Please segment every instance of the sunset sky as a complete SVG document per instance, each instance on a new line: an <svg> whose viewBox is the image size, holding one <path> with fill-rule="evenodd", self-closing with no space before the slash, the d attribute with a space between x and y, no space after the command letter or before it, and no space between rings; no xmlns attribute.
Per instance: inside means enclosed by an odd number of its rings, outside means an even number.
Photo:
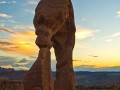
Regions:
<svg viewBox="0 0 120 90"><path fill-rule="evenodd" d="M119 71L120 69L120 0L72 0L74 8L75 16L75 21L77 30L76 31L76 44L74 49L73 58L74 69L78 71ZM0 0L0 66L3 67L7 68L24 69L28 70L34 62L36 60L38 53L38 48L35 44L34 42L36 38L36 36L34 33L34 27L32 23L33 21L34 14L34 10L39 0ZM55 70L55 62L56 64L53 47L51 50L52 56L52 69Z"/></svg>

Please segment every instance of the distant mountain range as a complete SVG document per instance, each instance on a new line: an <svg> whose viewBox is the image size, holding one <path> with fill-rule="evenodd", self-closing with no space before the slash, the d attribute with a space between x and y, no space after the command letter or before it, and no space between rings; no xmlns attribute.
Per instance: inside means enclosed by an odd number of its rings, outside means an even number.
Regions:
<svg viewBox="0 0 120 90"><path fill-rule="evenodd" d="M82 71L78 71L76 72L75 73L76 81L76 85L84 85L88 86L99 85L112 85L118 83L120 83L120 72L96 72ZM20 70L21 71L16 71L13 69L6 69L0 68L0 79L4 79L15 80L23 80L25 75L28 71ZM55 79L55 72L53 72L53 76Z"/></svg>
<svg viewBox="0 0 120 90"><path fill-rule="evenodd" d="M76 78L76 84L81 85L92 86L95 85L93 86L98 85L112 85L118 83L120 83L120 72L86 72L82 71L84 72L80 71L82 72L75 72Z"/></svg>
<svg viewBox="0 0 120 90"><path fill-rule="evenodd" d="M106 71L109 72L107 71L112 72L110 71L119 72L120 70L120 66L114 66L108 67L96 68L92 65L80 65L82 66L78 66L74 67L74 70L77 71L88 71L97 72L104 71L104 72Z"/></svg>

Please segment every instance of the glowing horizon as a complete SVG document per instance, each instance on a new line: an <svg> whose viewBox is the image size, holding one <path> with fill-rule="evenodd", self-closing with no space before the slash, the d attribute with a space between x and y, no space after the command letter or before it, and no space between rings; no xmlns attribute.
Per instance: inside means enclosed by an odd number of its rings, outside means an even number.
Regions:
<svg viewBox="0 0 120 90"><path fill-rule="evenodd" d="M119 0L113 1L115 0L103 0L99 1L93 0L87 1L89 0L72 0L74 8L75 13L76 33L76 44L74 49L73 58L73 64L75 69L79 70L78 66L79 68L85 68L85 70L89 70L89 68L97 69L110 68L110 71L111 70L118 70L119 72L120 66L120 54L119 56L120 50L120 30L119 32L120 26L119 27L120 19L120 5L119 7L120 2ZM34 10L39 0L33 1L35 0L10 0L12 1L5 0L1 0L0 3L0 66L3 67L9 68L24 69L29 69L36 59L38 54L39 49L38 48L35 44L36 34L35 36L34 30L35 32L34 27L32 23L33 21L34 14ZM53 47L51 50L52 54L51 59L52 57L52 68L55 69L55 59ZM111 69L113 67L118 67L114 69Z"/></svg>

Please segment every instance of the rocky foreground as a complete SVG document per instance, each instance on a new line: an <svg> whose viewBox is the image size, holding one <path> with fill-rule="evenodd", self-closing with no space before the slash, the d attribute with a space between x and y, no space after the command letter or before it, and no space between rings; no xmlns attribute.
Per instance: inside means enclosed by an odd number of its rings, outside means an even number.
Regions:
<svg viewBox="0 0 120 90"><path fill-rule="evenodd" d="M24 90L22 81L10 80L0 80L0 90ZM78 85L76 86L76 90L120 90L120 84L119 83L114 85L98 86L88 86L90 87Z"/></svg>
<svg viewBox="0 0 120 90"><path fill-rule="evenodd" d="M0 90L24 90L23 85L21 81L9 80L0 80Z"/></svg>
<svg viewBox="0 0 120 90"><path fill-rule="evenodd" d="M78 85L77 87L76 85L76 90L120 90L120 85L112 85L100 86L96 85L98 86L84 86Z"/></svg>

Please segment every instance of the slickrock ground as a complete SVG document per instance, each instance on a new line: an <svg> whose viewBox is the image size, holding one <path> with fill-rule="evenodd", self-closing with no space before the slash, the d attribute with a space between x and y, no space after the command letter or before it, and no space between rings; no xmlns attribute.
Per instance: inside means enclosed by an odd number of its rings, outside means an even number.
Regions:
<svg viewBox="0 0 120 90"><path fill-rule="evenodd" d="M23 85L21 81L9 80L0 80L0 90L24 90Z"/></svg>
<svg viewBox="0 0 120 90"><path fill-rule="evenodd" d="M0 90L24 90L23 85L24 84L20 81L12 80L0 80ZM105 86L90 86L92 87L80 86L81 85L76 86L76 90L120 90L120 83L117 83L119 84Z"/></svg>
<svg viewBox="0 0 120 90"><path fill-rule="evenodd" d="M82 86L80 85L76 86L76 90L120 90L120 84L113 84L115 85L111 85L101 86L102 85L98 86Z"/></svg>

